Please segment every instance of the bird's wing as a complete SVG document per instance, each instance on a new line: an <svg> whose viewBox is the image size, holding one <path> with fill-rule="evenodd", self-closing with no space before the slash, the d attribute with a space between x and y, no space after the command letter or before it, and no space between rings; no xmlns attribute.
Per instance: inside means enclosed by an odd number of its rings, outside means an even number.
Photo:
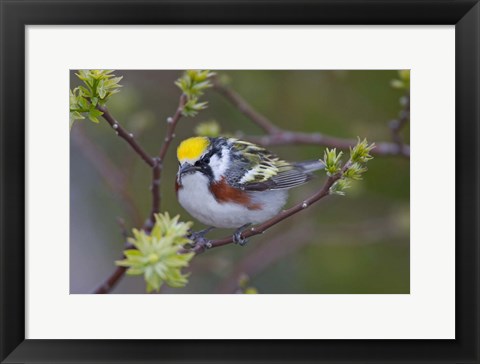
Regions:
<svg viewBox="0 0 480 364"><path fill-rule="evenodd" d="M249 191L258 191L273 190L288 189L304 184L312 178L312 174L308 174L301 170L295 168L287 171L283 171L263 182L257 182L247 183L242 186L242 189Z"/></svg>
<svg viewBox="0 0 480 364"><path fill-rule="evenodd" d="M232 162L232 167L228 174L230 184L247 191L259 191L283 189L291 188L302 184L308 181L312 177L302 167L290 164L280 159L275 155L262 147L251 143L234 139L232 143L232 156L234 159Z"/></svg>

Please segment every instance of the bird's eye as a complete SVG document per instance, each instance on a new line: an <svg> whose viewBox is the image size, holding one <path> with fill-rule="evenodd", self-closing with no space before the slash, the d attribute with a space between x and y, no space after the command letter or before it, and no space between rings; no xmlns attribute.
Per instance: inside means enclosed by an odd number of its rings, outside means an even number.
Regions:
<svg viewBox="0 0 480 364"><path fill-rule="evenodd" d="M194 163L195 167L196 165L197 167L201 165L201 164L200 160L199 160Z"/></svg>
<svg viewBox="0 0 480 364"><path fill-rule="evenodd" d="M204 163L207 164L210 162L210 158L208 157L204 159Z"/></svg>

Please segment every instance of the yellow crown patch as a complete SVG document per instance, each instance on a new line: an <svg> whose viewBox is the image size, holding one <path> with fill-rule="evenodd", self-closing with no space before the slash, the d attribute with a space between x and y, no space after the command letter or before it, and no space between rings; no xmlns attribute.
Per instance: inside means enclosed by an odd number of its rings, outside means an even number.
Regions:
<svg viewBox="0 0 480 364"><path fill-rule="evenodd" d="M178 160L182 163L185 161L194 161L198 160L201 155L205 152L210 143L208 138L204 137L192 137L181 142L177 150L177 156Z"/></svg>

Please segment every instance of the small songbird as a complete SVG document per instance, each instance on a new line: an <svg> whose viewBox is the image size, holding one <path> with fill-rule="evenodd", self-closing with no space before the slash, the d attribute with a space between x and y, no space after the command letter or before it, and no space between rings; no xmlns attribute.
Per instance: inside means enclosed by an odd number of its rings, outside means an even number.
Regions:
<svg viewBox="0 0 480 364"><path fill-rule="evenodd" d="M195 218L208 226L222 228L237 228L233 236L234 242L242 245L246 242L241 237L241 231L249 225L261 223L276 215L286 202L289 189L303 184L312 178L311 172L323 168L324 164L319 160L295 163L285 162L264 148L249 142L227 137L192 137L181 142L177 150L179 165L176 182L176 190L179 203Z"/></svg>

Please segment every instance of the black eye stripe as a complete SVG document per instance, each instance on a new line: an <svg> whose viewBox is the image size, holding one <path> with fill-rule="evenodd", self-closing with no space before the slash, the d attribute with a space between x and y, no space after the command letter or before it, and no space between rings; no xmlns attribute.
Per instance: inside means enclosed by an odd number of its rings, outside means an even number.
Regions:
<svg viewBox="0 0 480 364"><path fill-rule="evenodd" d="M210 155L205 155L202 159L198 160L195 162L195 166L205 166L209 164L210 160Z"/></svg>
<svg viewBox="0 0 480 364"><path fill-rule="evenodd" d="M213 151L211 151L205 155L202 159L202 161L208 164L209 163L211 158L215 153L215 151L211 150Z"/></svg>

